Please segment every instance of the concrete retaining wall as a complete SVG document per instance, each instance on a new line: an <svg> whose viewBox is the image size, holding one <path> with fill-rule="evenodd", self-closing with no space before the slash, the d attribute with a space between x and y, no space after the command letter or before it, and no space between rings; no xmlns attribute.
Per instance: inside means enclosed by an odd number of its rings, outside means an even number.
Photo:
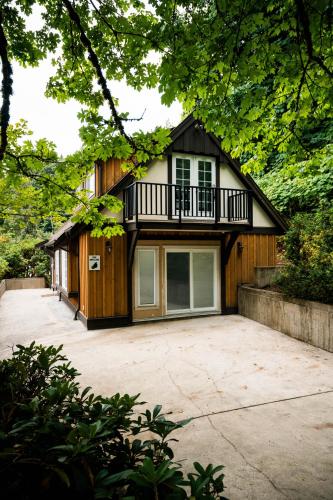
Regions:
<svg viewBox="0 0 333 500"><path fill-rule="evenodd" d="M6 282L7 281L3 280L0 283L0 299L5 292L6 290Z"/></svg>
<svg viewBox="0 0 333 500"><path fill-rule="evenodd" d="M275 292L253 288L249 286L244 285L239 287L238 293L239 313L244 316L254 320L297 339L311 344L333 353L333 306L299 299L286 299L282 294Z"/></svg>
<svg viewBox="0 0 333 500"><path fill-rule="evenodd" d="M281 270L283 266L279 265L281 266L258 266L254 268L255 270L255 286L258 288L263 288L272 284L274 280L277 276Z"/></svg>
<svg viewBox="0 0 333 500"><path fill-rule="evenodd" d="M6 290L29 289L45 288L46 286L44 277L35 277L31 278L18 278L8 279L2 280L0 287L0 298Z"/></svg>

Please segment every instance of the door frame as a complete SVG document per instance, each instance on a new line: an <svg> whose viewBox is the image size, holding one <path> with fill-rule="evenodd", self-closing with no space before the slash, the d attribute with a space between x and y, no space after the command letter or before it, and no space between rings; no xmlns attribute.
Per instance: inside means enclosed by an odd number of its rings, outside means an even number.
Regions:
<svg viewBox="0 0 333 500"><path fill-rule="evenodd" d="M220 246L206 246L186 247L164 246L164 286L165 290L164 297L164 307L165 315L168 316L176 314L210 312L219 312L219 294L220 280L219 255ZM167 307L168 302L167 291L168 287L167 278L167 253L185 253L188 252L190 255L190 267L189 278L190 300L190 309L174 310L168 310ZM193 305L193 261L192 254L194 253L212 253L214 256L214 285L213 289L214 295L214 304L212 307L194 308Z"/></svg>
<svg viewBox="0 0 333 500"><path fill-rule="evenodd" d="M199 187L199 169L198 165L199 161L207 161L211 162L212 167L211 172L211 188L217 187L216 186L217 179L216 174L216 157L212 156L197 155L193 155L182 153L172 153L172 184L176 186L176 162L177 158L182 159L186 159L190 161L190 187ZM174 218L177 218L179 211L176 210L176 190L174 190L172 198L172 204L173 208ZM190 199L190 203L193 203L197 208L198 206L199 200L196 199L196 194L194 191L193 196L193 200ZM201 219L209 220L214 218L213 215L203 216L197 218ZM182 209L182 218L191 218L191 216L185 214L186 210ZM190 212L194 213L193 212L193 207L191 206ZM214 200L211 200L212 205L213 204ZM182 188L185 189L186 185Z"/></svg>

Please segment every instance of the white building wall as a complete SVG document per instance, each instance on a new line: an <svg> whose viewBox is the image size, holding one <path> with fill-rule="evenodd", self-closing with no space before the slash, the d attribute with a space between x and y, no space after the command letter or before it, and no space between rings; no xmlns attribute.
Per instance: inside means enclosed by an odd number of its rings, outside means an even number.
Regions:
<svg viewBox="0 0 333 500"><path fill-rule="evenodd" d="M246 187L228 165L221 164L220 169L220 187L225 188L246 189ZM266 212L261 207L257 201L253 199L253 227L275 227L275 225Z"/></svg>
<svg viewBox="0 0 333 500"><path fill-rule="evenodd" d="M161 160L154 160L148 168L147 173L140 182L168 184L168 163L166 157ZM220 187L224 188L239 189L246 189L246 187L229 166L225 164L220 164ZM269 216L256 200L253 200L253 223L254 227L265 227L270 228L275 227L275 225ZM105 208L102 213L114 218L118 222L122 222L123 218L123 211L116 213L112 213ZM154 216L148 216L142 216L148 220L157 218ZM122 200L122 195L117 196Z"/></svg>
<svg viewBox="0 0 333 500"><path fill-rule="evenodd" d="M147 174L143 177L142 182L156 183L160 183L167 184L168 182L168 166L167 159L166 157L161 160L154 160L148 168Z"/></svg>

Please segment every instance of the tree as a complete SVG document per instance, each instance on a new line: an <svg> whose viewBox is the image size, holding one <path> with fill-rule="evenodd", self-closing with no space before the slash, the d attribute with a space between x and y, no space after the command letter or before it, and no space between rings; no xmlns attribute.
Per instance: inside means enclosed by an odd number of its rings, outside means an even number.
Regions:
<svg viewBox="0 0 333 500"><path fill-rule="evenodd" d="M232 0L151 0L144 2L137 0L75 0L2 0L0 4L0 55L2 63L2 91L0 160L2 159L1 175L11 184L24 177L33 180L39 196L46 198L53 180L61 181L55 190L69 211L81 196L74 192L83 171L88 171L93 161L111 156L126 159L125 166L139 177L143 175L147 161L161 154L168 142L168 130L159 129L149 135L138 132L131 136L126 133L126 121L133 118L117 111L117 98L112 95L108 82L112 79L125 80L127 84L139 90L144 86L158 87L166 104L178 99L183 103L184 109L202 120L207 129L221 138L223 148L235 156L244 158L244 171L256 171L263 167L272 153L287 154L291 164L332 155L332 143L308 150L302 138L305 129L322 126L322 121L332 117L332 31L333 9L330 0ZM10 136L9 117L12 84L11 61L15 60L25 65L36 65L51 53L57 73L50 78L46 91L47 95L61 102L73 98L82 104L80 133L84 143L82 151L64 160L53 157L54 171L49 177L44 175L45 163L50 162L49 156L41 155L37 145L29 144L28 151L22 150ZM96 202L81 201L86 208L78 217L95 225L96 234L119 232L120 228L115 225L104 228L105 220L98 210L98 204L117 209L115 198L106 198ZM38 6L42 9L43 27L33 32L27 30L25 18ZM156 62L151 62L150 53L157 54ZM107 106L107 114L102 112L103 104ZM69 201L72 193L75 203Z"/></svg>

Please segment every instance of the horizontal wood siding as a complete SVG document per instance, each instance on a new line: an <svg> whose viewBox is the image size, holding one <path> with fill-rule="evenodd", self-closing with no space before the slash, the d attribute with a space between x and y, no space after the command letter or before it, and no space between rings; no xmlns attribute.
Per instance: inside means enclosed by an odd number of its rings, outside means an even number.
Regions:
<svg viewBox="0 0 333 500"><path fill-rule="evenodd" d="M89 233L85 233L82 239L85 244L80 245L80 275L82 280L80 284L81 292L81 311L88 319L93 318L102 318L118 316L123 316L127 314L127 256L126 235L119 237L114 237L110 240L111 246L111 252L109 253L106 246L107 239L103 238L92 238ZM101 267L100 271L88 271L88 263L89 255L100 255L100 259Z"/></svg>
<svg viewBox="0 0 333 500"><path fill-rule="evenodd" d="M239 236L233 247L226 270L226 307L237 307L237 286L241 283L253 283L255 278L253 269L257 266L271 266L276 265L276 239L275 235L267 235L261 234L249 235L245 234ZM237 242L242 244L242 250L238 249Z"/></svg>

